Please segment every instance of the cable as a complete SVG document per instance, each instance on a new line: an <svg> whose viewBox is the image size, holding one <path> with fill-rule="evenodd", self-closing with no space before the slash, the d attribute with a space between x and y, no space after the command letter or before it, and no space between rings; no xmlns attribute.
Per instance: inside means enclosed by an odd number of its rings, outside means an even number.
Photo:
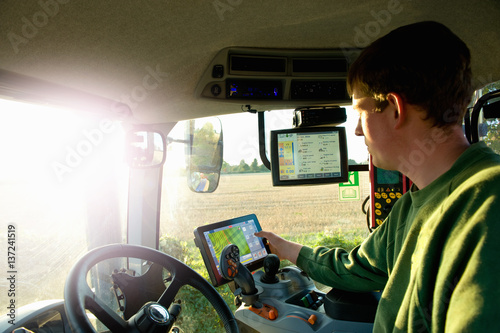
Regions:
<svg viewBox="0 0 500 333"><path fill-rule="evenodd" d="M367 209L365 209L365 207L367 202L369 201L370 197L371 196L367 196L363 202L361 207L363 212L366 216L367 227L370 233L374 232L373 231L370 225L370 209L369 205Z"/></svg>

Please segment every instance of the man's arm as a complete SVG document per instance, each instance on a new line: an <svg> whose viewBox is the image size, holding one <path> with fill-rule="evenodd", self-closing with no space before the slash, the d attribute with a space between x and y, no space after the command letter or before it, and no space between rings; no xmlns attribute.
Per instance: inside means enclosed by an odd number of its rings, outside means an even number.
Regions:
<svg viewBox="0 0 500 333"><path fill-rule="evenodd" d="M298 256L303 245L294 242L288 241L277 235L271 232L263 231L254 234L257 236L266 238L268 241L270 249L272 253L277 255L281 260L288 260L295 264L296 264Z"/></svg>
<svg viewBox="0 0 500 333"><path fill-rule="evenodd" d="M301 268L315 280L324 284L342 289L354 291L364 291L379 290L383 288L387 280L387 273L371 266L371 259L367 258L365 253L359 247L348 253L344 250L340 248L331 249L324 247L310 248L297 243L286 240L279 236L271 232L262 231L254 234L259 237L264 237L268 240L271 252L277 255L281 260L285 259L290 261ZM386 261L383 255L381 260Z"/></svg>

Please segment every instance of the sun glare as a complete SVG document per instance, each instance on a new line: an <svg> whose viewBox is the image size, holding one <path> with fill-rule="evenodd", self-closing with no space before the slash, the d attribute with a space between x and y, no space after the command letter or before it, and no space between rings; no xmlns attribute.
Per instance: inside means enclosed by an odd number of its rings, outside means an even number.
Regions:
<svg viewBox="0 0 500 333"><path fill-rule="evenodd" d="M6 161L0 165L0 176L2 180L24 180L40 176L40 172L46 172L47 166L53 169L57 177L57 165L69 173L69 169L81 165L86 157L90 157L110 142L115 139L119 125L108 119L96 119L97 117L84 116L68 110L61 109L0 99L0 150ZM117 158L121 158L121 151L115 149L108 152L112 154Z"/></svg>
<svg viewBox="0 0 500 333"><path fill-rule="evenodd" d="M67 124L74 124L76 120L74 115L66 111L35 105L4 100L0 100L0 150L6 159L0 166L0 176L2 180L25 180L40 176L38 173L43 165L47 163L53 148L60 142L68 138L73 129L68 127Z"/></svg>
<svg viewBox="0 0 500 333"><path fill-rule="evenodd" d="M0 191L19 192L18 200L14 204L25 204L29 201L34 205L52 210L58 216L53 216L53 222L76 211L81 211L84 206L84 196L90 184L104 184L110 173L126 176L123 156L124 136L119 123L97 116L84 115L67 110L0 99L0 151L3 157L0 168Z"/></svg>

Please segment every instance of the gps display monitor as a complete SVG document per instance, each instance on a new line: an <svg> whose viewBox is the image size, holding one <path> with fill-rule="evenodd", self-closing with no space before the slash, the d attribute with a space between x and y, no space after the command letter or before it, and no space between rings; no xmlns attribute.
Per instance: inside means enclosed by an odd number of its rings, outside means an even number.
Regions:
<svg viewBox="0 0 500 333"><path fill-rule="evenodd" d="M254 236L255 232L261 231L261 227L255 214L252 214L244 216L199 227L194 230L195 239L195 243L199 248L212 283L216 287L224 284L230 281L223 278L220 272L220 265L219 263L220 255L225 246L229 244L237 245L240 251L240 262L252 271L262 267L263 261L269 252L265 246L262 238Z"/></svg>
<svg viewBox="0 0 500 333"><path fill-rule="evenodd" d="M348 161L345 128L341 127L315 127L313 128L296 128L292 129L271 131L271 166L273 185L276 186L291 185L314 184L337 183L346 182L348 179Z"/></svg>

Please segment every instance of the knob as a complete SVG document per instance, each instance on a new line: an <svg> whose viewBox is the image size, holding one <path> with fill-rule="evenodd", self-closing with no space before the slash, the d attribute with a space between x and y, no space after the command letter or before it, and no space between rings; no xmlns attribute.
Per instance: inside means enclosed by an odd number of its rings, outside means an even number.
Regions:
<svg viewBox="0 0 500 333"><path fill-rule="evenodd" d="M275 275L279 272L280 261L277 255L273 254L269 254L264 260L263 265L265 274L261 277L261 282L265 283L270 284L278 283L279 281L278 277Z"/></svg>

